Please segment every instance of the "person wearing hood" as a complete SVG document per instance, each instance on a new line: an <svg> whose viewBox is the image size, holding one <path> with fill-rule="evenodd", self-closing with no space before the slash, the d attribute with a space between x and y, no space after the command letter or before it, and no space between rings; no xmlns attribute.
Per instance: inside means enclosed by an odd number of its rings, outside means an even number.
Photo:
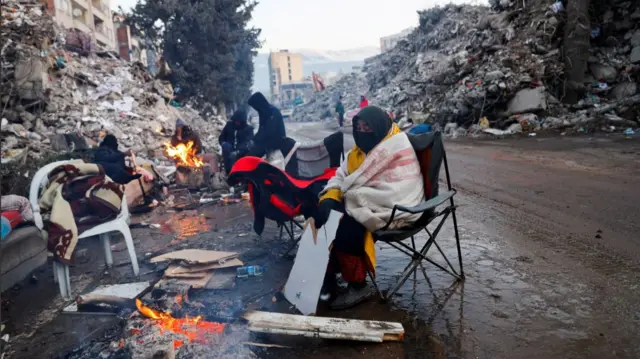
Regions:
<svg viewBox="0 0 640 359"><path fill-rule="evenodd" d="M336 274L341 272L343 279L349 284L346 292L338 295L330 305L333 310L345 309L359 304L373 294L373 290L366 282L367 272L375 276L375 250L372 232L384 227L391 217L391 213L395 204L410 206L417 205L424 200L424 186L419 162L407 135L394 124L386 111L374 106L368 106L353 117L353 136L356 144L348 153L346 158L320 194L319 205L313 218L316 228L320 228L327 222L332 210L343 213L332 245L329 265L320 300L327 300L337 294ZM391 228L399 228L418 219L414 214L395 214Z"/></svg>
<svg viewBox="0 0 640 359"><path fill-rule="evenodd" d="M243 110L237 110L231 117L223 129L221 134L219 137L219 142L222 149L222 153L226 172L229 173L234 162L247 154L254 138L254 128L247 123L247 113Z"/></svg>
<svg viewBox="0 0 640 359"><path fill-rule="evenodd" d="M132 152L130 150L126 153L119 151L117 138L113 135L110 134L105 136L99 146L94 153L94 162L103 168L107 176L111 178L114 182L125 185L131 181L140 178L141 174L135 174L125 165L125 157L130 156Z"/></svg>
<svg viewBox="0 0 640 359"><path fill-rule="evenodd" d="M193 142L193 147L195 150L195 154L201 154L203 149L201 141L197 133L181 119L177 119L176 124L175 131L171 139L171 145L175 147L179 144L185 144L189 142Z"/></svg>
<svg viewBox="0 0 640 359"><path fill-rule="evenodd" d="M274 106L269 103L262 93L256 92L248 99L248 104L258 112L259 118L259 127L254 139L253 144L248 154L250 156L261 157L280 148L282 142L286 137L286 133L283 118L281 112Z"/></svg>
<svg viewBox="0 0 640 359"><path fill-rule="evenodd" d="M369 106L369 104L367 98L366 99L365 95L361 95L360 98L360 102L359 107L360 109L364 109L365 107Z"/></svg>

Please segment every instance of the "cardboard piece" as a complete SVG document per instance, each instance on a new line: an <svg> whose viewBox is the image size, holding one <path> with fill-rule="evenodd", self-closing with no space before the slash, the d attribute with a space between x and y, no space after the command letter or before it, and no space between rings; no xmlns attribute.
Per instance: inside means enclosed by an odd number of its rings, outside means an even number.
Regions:
<svg viewBox="0 0 640 359"><path fill-rule="evenodd" d="M144 282L140 282L100 286L90 293L85 293L88 295L99 295L112 296L130 299L134 299L148 288L151 286L150 282L146 281ZM78 307L75 301L63 309L63 312L78 312Z"/></svg>
<svg viewBox="0 0 640 359"><path fill-rule="evenodd" d="M185 249L182 250L171 252L155 257L150 260L151 263L155 263L165 261L183 261L192 264L200 264L223 263L223 262L237 257L239 253L233 252L227 252L193 249Z"/></svg>
<svg viewBox="0 0 640 359"><path fill-rule="evenodd" d="M316 229L311 218L305 224L305 228L301 238L294 264L284 289L284 296L290 302L304 315L315 314L329 259L329 249L334 238L342 215L340 212L332 211L326 224L321 229Z"/></svg>
<svg viewBox="0 0 640 359"><path fill-rule="evenodd" d="M171 278L187 278L185 279L193 278L197 279L206 276L207 272L198 272L194 273L188 272L177 272L182 268L180 265L172 264L165 270L164 277Z"/></svg>
<svg viewBox="0 0 640 359"><path fill-rule="evenodd" d="M234 257L233 259L222 261L222 263L202 264L198 265L186 266L176 266L175 270L171 273L177 274L184 273L192 273L205 272L217 269L237 267L243 266L244 262Z"/></svg>
<svg viewBox="0 0 640 359"><path fill-rule="evenodd" d="M172 283L180 286L187 286L196 289L200 289L205 288L210 279L214 276L214 272L204 272L205 276L198 278L172 278L164 277L156 283L155 287L159 288L167 286L167 287L171 287Z"/></svg>

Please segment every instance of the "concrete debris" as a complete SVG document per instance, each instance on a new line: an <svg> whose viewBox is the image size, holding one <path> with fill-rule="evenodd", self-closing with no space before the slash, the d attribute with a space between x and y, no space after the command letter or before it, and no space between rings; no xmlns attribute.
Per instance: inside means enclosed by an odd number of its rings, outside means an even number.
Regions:
<svg viewBox="0 0 640 359"><path fill-rule="evenodd" d="M446 127L450 136L460 135L458 128L468 129L469 136L481 133L477 126L481 119L490 123L489 127L512 133L519 132L512 125L517 122L513 115L529 114L537 116L534 126L523 126L523 132L539 129L565 129L572 126L597 128L608 123L601 110L637 124L640 120L640 108L637 103L629 103L628 99L637 94L640 80L640 30L635 30L633 17L640 17L640 5L631 1L617 0L612 3L609 12L593 22L600 24L593 33L588 58L589 72L585 74L581 101L574 106L562 103L565 92L565 68L561 48L563 40L561 29L566 18L562 2L544 1L529 1L525 2L492 0L489 7L465 5L448 5L419 12L419 26L406 38L389 51L365 60L364 73L351 74L338 84L317 95L315 101L300 110L304 118L318 119L322 113L332 109L338 93L345 95L351 107L364 88L370 103L392 109L397 119L412 118L416 123L427 122L443 128L449 123L455 123L457 127Z"/></svg>
<svg viewBox="0 0 640 359"><path fill-rule="evenodd" d="M97 50L78 34L69 34L55 23L38 0L22 0L2 2L1 53L2 79L0 85L0 108L2 112L2 158L5 163L22 149L29 148L29 158L38 158L52 149L52 144L60 144L56 136L67 136L71 134L84 138L85 142L96 143L108 132L119 138L121 150L132 149L138 156L149 159L163 157L163 144L168 141L178 118L197 129L208 152L217 152L217 137L225 121L224 114L209 114L206 119L186 103L176 108L173 99L173 88L169 82L154 79L140 63L131 63L121 60L111 53ZM55 147L59 151L69 150L67 145Z"/></svg>
<svg viewBox="0 0 640 359"><path fill-rule="evenodd" d="M365 94L368 89L368 84L364 73L360 72L353 72L338 79L335 84L327 88L325 91L317 93L310 101L294 109L293 117L295 121L306 122L318 121L330 118L336 120L335 107L338 99L342 94L344 107L346 113L354 109L357 109L360 102L360 96Z"/></svg>

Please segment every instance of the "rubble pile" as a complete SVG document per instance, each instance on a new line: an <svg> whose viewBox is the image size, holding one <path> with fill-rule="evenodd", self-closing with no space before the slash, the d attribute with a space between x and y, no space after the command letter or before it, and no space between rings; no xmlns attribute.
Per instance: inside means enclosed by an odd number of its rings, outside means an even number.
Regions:
<svg viewBox="0 0 640 359"><path fill-rule="evenodd" d="M341 94L343 97L343 104L347 112L358 107L360 100L360 96L365 94L368 90L368 84L364 73L360 72L352 72L339 79L334 85L330 86L324 91L318 93L308 102L303 105L295 107L293 117L296 121L303 122L319 121L324 118L333 117L335 109L336 103Z"/></svg>
<svg viewBox="0 0 640 359"><path fill-rule="evenodd" d="M50 152L68 150L64 139L69 133L95 143L108 132L114 134L124 149L131 149L144 158L161 157L163 145L173 131L177 119L181 119L200 132L203 145L211 151L216 151L218 133L224 122L223 116L214 115L205 120L195 109L173 102L173 89L170 83L152 77L140 62L132 64L119 59L114 54L103 51L86 52L76 50L65 36L65 31L55 24L39 1L3 1L1 43L2 77L0 99L2 114L2 163L18 160L36 159Z"/></svg>
<svg viewBox="0 0 640 359"><path fill-rule="evenodd" d="M583 130L587 127L609 131L637 128L640 114L640 29L636 25L640 20L640 4L625 0L613 0L601 14L596 10L592 20L591 47L588 54L589 71L586 75L580 101L575 106L562 103L565 93L565 66L562 55L563 31L567 14L562 2L543 0L520 2L496 0L491 2L491 7L452 4L419 12L419 25L416 30L390 50L365 61L364 71L367 79L370 103L392 109L396 117L437 124L456 134L466 133L469 127L474 134L480 131L502 134L543 129L572 129ZM353 88L353 74L335 89L331 88L318 95L320 99L302 108L306 116L318 115L328 107L337 92L353 98L362 92L362 83Z"/></svg>
<svg viewBox="0 0 640 359"><path fill-rule="evenodd" d="M577 105L569 106L560 103L564 93L564 65L561 52L562 38L561 29L566 16L562 3L539 0L533 2L527 1L524 9L519 2L493 1L496 12L486 7L450 5L420 12L420 26L404 41L388 52L366 61L365 68L371 91L380 104L393 108L401 114L420 122L426 121L442 125L456 123L445 128L453 130L460 126L481 130L490 126L507 131L493 131L497 134L519 132L544 128L582 128L587 125L602 126L606 129L637 127L640 113L637 84L640 80L640 58L633 56L640 43L640 30L631 25L640 19L640 8L629 1L615 0L601 23L594 23L589 61L590 74L585 77L583 97Z"/></svg>

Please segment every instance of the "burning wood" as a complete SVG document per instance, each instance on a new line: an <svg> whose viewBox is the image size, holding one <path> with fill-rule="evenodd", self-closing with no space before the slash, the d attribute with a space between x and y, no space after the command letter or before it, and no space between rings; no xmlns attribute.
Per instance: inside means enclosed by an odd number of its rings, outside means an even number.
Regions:
<svg viewBox="0 0 640 359"><path fill-rule="evenodd" d="M173 147L170 142L165 143L165 151L167 155L177 161L177 165L180 166L193 167L197 168L202 167L204 163L196 154L196 150L194 147L194 141L190 141L185 144L181 143Z"/></svg>
<svg viewBox="0 0 640 359"><path fill-rule="evenodd" d="M207 336L214 334L218 334L223 332L225 328L224 324L213 322L203 321L201 316L191 318L187 317L183 318L175 318L169 313L157 311L142 304L140 300L136 298L136 305L139 312L146 317L155 320L156 325L159 327L161 333L168 332L178 334L185 337L189 342L193 341L203 343L207 343ZM174 339L174 347L177 348L184 344L186 340Z"/></svg>

